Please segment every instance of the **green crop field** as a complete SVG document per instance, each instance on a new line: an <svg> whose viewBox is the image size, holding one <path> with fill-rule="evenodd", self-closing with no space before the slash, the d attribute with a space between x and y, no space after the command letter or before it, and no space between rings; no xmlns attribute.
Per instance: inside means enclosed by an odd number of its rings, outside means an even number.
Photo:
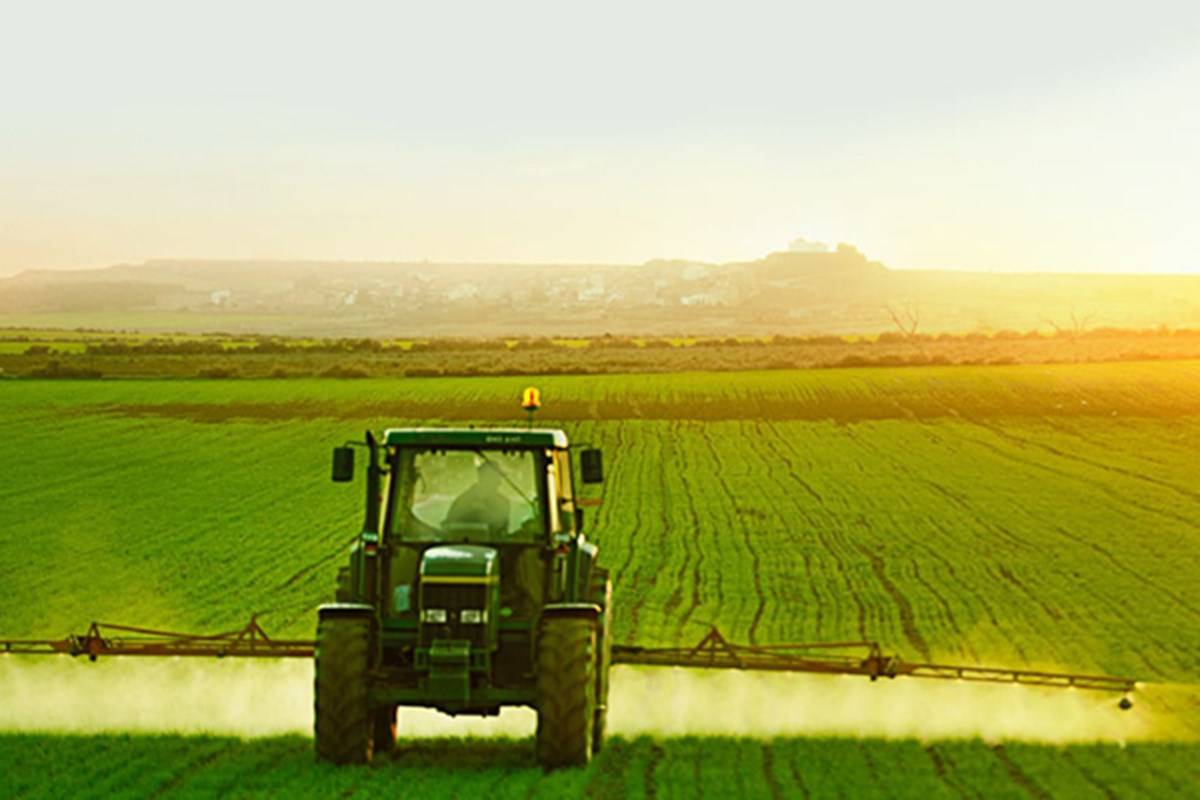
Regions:
<svg viewBox="0 0 1200 800"><path fill-rule="evenodd" d="M1130 718L1130 744L974 739L856 737L722 738L621 733L588 769L543 775L526 740L413 740L377 768L336 770L314 764L307 739L133 734L62 735L28 720L0 738L0 795L130 794L254 795L411 793L421 796L498 796L1187 797L1200 790L1200 695L1190 688L1200 673L1200 362L580 376L542 378L544 424L562 424L575 440L604 447L609 477L588 524L616 581L616 638L622 642L691 644L715 623L732 639L760 643L871 638L910 658L1129 674L1150 684ZM360 490L328 482L329 449L369 427L432 421L516 422L523 377L343 381L0 381L0 588L0 636L59 636L97 620L203 630L236 626L256 611L272 634L308 636L360 517ZM6 676L17 657L0 657L0 701Z"/></svg>
<svg viewBox="0 0 1200 800"><path fill-rule="evenodd" d="M0 752L20 767L0 773L0 793L7 797L29 796L360 797L630 798L763 797L851 798L858 800L1061 797L1084 800L1124 797L1182 798L1193 797L1199 770L1191 764L1196 748L1180 745L1081 745L1055 749L1018 743L989 746L978 742L861 741L829 738L771 740L696 738L614 740L587 768L547 774L531 763L528 741L435 740L403 745L394 755L369 768L339 768L312 762L311 741L298 736L245 740L217 737L140 736L42 737L0 735Z"/></svg>

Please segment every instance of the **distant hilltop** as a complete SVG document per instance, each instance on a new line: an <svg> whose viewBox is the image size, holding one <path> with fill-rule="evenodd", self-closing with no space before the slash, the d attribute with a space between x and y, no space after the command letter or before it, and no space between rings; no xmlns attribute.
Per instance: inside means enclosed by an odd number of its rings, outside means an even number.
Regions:
<svg viewBox="0 0 1200 800"><path fill-rule="evenodd" d="M927 270L891 270L846 243L833 248L793 243L792 248L757 260L719 264L682 260L654 260L641 265L207 260L157 260L96 270L28 271L0 281L0 325L43 325L154 330L254 332L301 335L466 336L631 333L722 335L734 333L868 333L896 330L963 332L1094 325L1119 327L1200 326L1200 276L1157 276L977 273Z"/></svg>

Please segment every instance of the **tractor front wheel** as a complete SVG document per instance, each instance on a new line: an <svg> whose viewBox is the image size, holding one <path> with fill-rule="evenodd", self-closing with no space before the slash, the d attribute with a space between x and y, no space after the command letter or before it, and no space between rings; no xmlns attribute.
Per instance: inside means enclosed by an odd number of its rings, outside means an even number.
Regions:
<svg viewBox="0 0 1200 800"><path fill-rule="evenodd" d="M538 761L547 768L586 765L592 756L596 701L596 633L594 621L586 618L550 617L542 621L538 641L537 662L538 718L536 742Z"/></svg>
<svg viewBox="0 0 1200 800"><path fill-rule="evenodd" d="M365 618L332 616L318 620L314 680L315 742L317 759L340 764L363 764L371 762L375 740L369 703L367 674L371 649L371 621Z"/></svg>

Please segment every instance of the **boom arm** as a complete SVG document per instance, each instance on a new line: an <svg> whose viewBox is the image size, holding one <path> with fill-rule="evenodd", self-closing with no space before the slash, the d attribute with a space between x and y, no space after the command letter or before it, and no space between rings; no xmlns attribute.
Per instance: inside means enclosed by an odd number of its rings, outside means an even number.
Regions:
<svg viewBox="0 0 1200 800"><path fill-rule="evenodd" d="M714 627L694 647L652 647L613 645L612 664L858 675L872 679L906 677L1074 688L1127 694L1136 688L1136 680L1124 677L904 661L897 655L885 655L877 642L794 643L760 646L731 643ZM57 640L0 640L0 653L85 655L94 660L100 656L313 657L315 641L271 639L253 617L243 628L212 635L177 633L130 626L92 622L86 633ZM1120 706L1127 709L1133 704L1124 696Z"/></svg>
<svg viewBox="0 0 1200 800"><path fill-rule="evenodd" d="M94 661L100 656L168 656L313 657L316 643L308 640L271 639L253 616L245 627L217 634L201 635L163 631L123 625L93 622L84 635L73 635L57 640L0 640L0 653L85 656Z"/></svg>
<svg viewBox="0 0 1200 800"><path fill-rule="evenodd" d="M801 643L755 646L730 643L715 627L694 647L649 647L613 645L612 663L644 665L857 675L867 676L872 680L902 676L1085 689L1129 693L1137 687L1135 679L1121 677L904 661L897 655L885 655L877 642Z"/></svg>

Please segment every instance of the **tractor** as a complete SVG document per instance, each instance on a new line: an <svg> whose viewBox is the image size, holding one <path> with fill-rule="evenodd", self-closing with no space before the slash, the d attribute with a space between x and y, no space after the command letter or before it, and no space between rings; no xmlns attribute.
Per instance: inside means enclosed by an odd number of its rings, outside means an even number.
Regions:
<svg viewBox="0 0 1200 800"><path fill-rule="evenodd" d="M565 432L551 429L395 428L334 449L332 479L340 483L354 480L355 449L365 450L365 513L362 531L337 579L336 601L319 607L315 651L315 742L317 758L340 764L369 762L374 752L394 748L398 706L425 706L453 715L496 715L502 706L525 705L537 711L536 753L545 767L585 764L603 744L611 658L611 580L597 562L598 548L584 536L584 514L576 481L591 485L603 481L602 453L597 449L582 449L575 464Z"/></svg>

